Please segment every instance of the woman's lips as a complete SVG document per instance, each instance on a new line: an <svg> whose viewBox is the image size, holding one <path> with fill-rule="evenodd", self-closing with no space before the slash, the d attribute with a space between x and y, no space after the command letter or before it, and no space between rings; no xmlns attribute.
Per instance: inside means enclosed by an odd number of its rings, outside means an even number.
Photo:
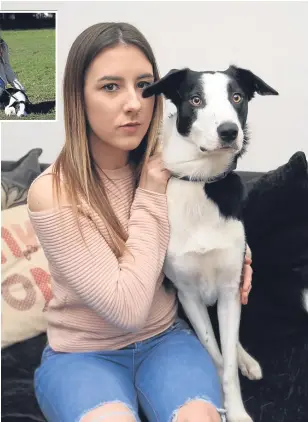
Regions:
<svg viewBox="0 0 308 422"><path fill-rule="evenodd" d="M121 126L120 129L129 134L134 134L138 129L141 126L140 123L135 123L137 124L129 124Z"/></svg>

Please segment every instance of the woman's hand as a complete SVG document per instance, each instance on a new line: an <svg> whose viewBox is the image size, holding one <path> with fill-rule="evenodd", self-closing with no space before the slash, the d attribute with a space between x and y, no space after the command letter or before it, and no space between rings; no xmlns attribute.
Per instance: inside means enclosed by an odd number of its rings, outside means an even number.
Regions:
<svg viewBox="0 0 308 422"><path fill-rule="evenodd" d="M161 153L157 153L150 158L142 173L140 178L139 187L148 190L152 191L165 194L168 181L171 175L171 173L164 167Z"/></svg>
<svg viewBox="0 0 308 422"><path fill-rule="evenodd" d="M247 251L245 257L242 274L242 282L240 290L241 298L241 303L245 306L248 302L248 296L251 290L252 286L251 281L252 283L252 277L253 271L251 266L252 262L251 256L251 252L247 244Z"/></svg>

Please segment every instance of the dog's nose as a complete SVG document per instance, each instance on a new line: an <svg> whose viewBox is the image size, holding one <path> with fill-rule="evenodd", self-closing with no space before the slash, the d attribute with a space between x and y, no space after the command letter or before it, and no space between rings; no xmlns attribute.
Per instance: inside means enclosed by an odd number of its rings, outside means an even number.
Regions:
<svg viewBox="0 0 308 422"><path fill-rule="evenodd" d="M229 143L235 140L238 134L238 127L235 123L231 122L227 122L220 124L217 129L218 134L220 138L223 142Z"/></svg>

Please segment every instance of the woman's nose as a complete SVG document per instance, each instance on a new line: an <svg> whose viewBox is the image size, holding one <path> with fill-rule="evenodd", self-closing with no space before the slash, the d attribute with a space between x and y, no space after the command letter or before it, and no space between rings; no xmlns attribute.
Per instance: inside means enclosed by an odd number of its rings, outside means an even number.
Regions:
<svg viewBox="0 0 308 422"><path fill-rule="evenodd" d="M133 93L131 90L128 94L125 105L125 111L128 112L137 112L140 110L141 106L141 102L137 92L134 89Z"/></svg>

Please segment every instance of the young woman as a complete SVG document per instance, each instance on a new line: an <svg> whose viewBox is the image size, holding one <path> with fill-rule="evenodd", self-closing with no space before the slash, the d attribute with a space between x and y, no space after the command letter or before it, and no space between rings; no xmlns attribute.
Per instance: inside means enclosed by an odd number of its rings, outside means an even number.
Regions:
<svg viewBox="0 0 308 422"><path fill-rule="evenodd" d="M124 23L102 23L89 27L77 37L68 55L64 78L65 144L57 160L33 183L28 196L29 213L35 229L50 264L53 294L48 311L48 344L43 353L41 365L35 372L35 390L40 407L49 422L139 421L139 405L149 421L184 421L217 422L224 419L220 382L212 360L195 335L177 315L176 294L164 290L162 269L169 238L166 187L170 175L156 150L158 131L162 117L162 97L142 99L142 90L160 77L150 45L134 26ZM248 258L244 269L245 289L242 293L242 301L246 304L251 278L251 270Z"/></svg>
<svg viewBox="0 0 308 422"><path fill-rule="evenodd" d="M0 37L0 97L8 84L17 89L25 91L24 86L20 83L11 67L9 60L9 56L8 47L7 43Z"/></svg>

